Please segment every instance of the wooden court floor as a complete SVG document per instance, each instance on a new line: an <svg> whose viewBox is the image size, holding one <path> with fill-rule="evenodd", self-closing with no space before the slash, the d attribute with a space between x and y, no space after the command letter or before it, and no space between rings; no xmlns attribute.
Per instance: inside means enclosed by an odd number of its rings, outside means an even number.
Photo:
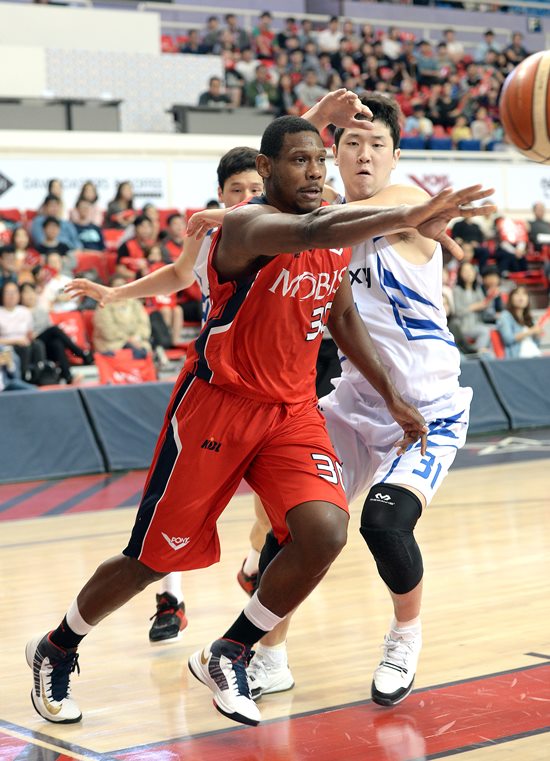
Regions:
<svg viewBox="0 0 550 761"><path fill-rule="evenodd" d="M149 617L154 613L154 589L148 590L100 625L83 643L80 656L82 673L73 679L73 693L85 714L81 725L59 726L42 721L30 704L31 677L23 653L26 639L56 625L83 582L101 560L121 550L135 514L132 508L0 522L0 568L3 582L0 593L0 664L3 684L0 693L0 760L61 761L68 759L186 761L355 761L423 761L459 754L467 761L550 761L550 459L453 470L419 524L418 533L426 568L423 620L424 646L413 694L395 709L382 709L369 702L371 676L390 617L389 600L357 529L360 505L352 506L349 543L324 581L297 613L289 640L290 663L297 685L291 692L265 697L260 704L264 721L258 728L241 728L213 710L208 691L188 674L186 656L222 633L247 600L234 578L245 554L252 517L252 497L245 495L234 498L220 524L223 560L213 568L185 574L183 590L190 624L178 644L152 649L148 642Z"/></svg>

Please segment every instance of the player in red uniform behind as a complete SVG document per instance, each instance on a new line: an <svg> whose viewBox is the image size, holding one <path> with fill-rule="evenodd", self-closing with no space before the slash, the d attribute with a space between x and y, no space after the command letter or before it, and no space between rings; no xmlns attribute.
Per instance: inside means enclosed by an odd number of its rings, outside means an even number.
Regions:
<svg viewBox="0 0 550 761"><path fill-rule="evenodd" d="M455 193L446 190L421 206L379 210L351 205L319 208L325 176L325 149L317 130L308 122L293 116L276 119L264 132L257 167L265 183L266 198L229 212L210 249L210 274L213 306L208 320L189 355L170 402L128 546L123 553L102 563L71 605L61 624L53 631L28 643L26 654L33 676L32 705L46 720L69 723L79 721L82 715L70 692L70 675L77 664L77 646L98 622L169 571L203 567L219 560L219 543L215 523L244 477L262 499L278 540L285 545L262 575L259 589L226 633L189 658L190 671L212 691L215 707L229 718L255 726L261 717L251 697L246 672L251 646L302 602L317 585L345 544L348 516L340 465L333 451L315 396L315 363L323 326L328 320L333 338L380 394L405 433L400 448L426 434L423 417L399 396L379 359L353 303L349 281L345 274L351 253L346 247L373 236L412 227L441 241L450 218L476 213L463 205L488 195L477 186Z"/></svg>

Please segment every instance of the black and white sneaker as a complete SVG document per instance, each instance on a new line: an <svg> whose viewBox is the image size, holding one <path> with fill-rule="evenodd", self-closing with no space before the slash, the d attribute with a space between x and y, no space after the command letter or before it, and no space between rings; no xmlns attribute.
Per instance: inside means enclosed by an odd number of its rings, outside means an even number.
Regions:
<svg viewBox="0 0 550 761"><path fill-rule="evenodd" d="M237 722L255 726L261 721L261 715L251 695L246 670L252 654L250 650L242 644L226 639L219 639L194 654L189 658L188 665L192 674L212 691L214 705L218 711L227 717Z"/></svg>
<svg viewBox="0 0 550 761"><path fill-rule="evenodd" d="M414 636L396 637L393 631L384 637L383 654L382 660L374 673L371 689L371 697L374 702L383 706L393 706L404 700L412 690L419 657L422 646L422 637L420 632Z"/></svg>
<svg viewBox="0 0 550 761"><path fill-rule="evenodd" d="M33 688L31 692L31 700L36 711L45 719L54 723L75 723L81 720L82 714L77 704L70 696L70 675L76 669L79 674L78 657L76 650L66 650L57 646L50 641L49 634L28 642L26 648L26 659L28 664L33 671Z"/></svg>

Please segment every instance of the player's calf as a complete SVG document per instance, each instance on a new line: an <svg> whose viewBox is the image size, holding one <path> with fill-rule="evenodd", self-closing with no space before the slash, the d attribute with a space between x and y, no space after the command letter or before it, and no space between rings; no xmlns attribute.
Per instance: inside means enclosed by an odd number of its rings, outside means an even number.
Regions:
<svg viewBox="0 0 550 761"><path fill-rule="evenodd" d="M385 484L377 484L369 491L363 507L360 530L376 562L380 576L392 592L401 595L411 592L421 581L423 574L422 556L413 534L414 529L422 510L419 497L403 487ZM391 706L403 701L412 690L422 642L420 624L405 630L399 629L395 623L385 637L382 658L374 674L371 689L372 700L380 705Z"/></svg>

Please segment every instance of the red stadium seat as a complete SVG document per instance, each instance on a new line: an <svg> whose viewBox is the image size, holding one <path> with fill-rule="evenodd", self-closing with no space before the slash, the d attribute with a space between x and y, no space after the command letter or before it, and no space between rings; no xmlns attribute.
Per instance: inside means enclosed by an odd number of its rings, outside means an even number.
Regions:
<svg viewBox="0 0 550 761"><path fill-rule="evenodd" d="M118 351L112 356L107 356L96 352L94 355L94 361L98 370L101 384L106 384L121 385L148 382L157 380L157 375L152 356L150 354L144 359L134 359L131 350L123 349Z"/></svg>
<svg viewBox="0 0 550 761"><path fill-rule="evenodd" d="M161 51L164 53L177 53L179 50L178 46L175 42L172 36L164 33L161 37Z"/></svg>
<svg viewBox="0 0 550 761"><path fill-rule="evenodd" d="M506 354L504 344L500 333L497 329L493 329L490 334L491 345L496 358L500 359L504 358Z"/></svg>
<svg viewBox="0 0 550 761"><path fill-rule="evenodd" d="M86 334L85 322L81 312L76 311L58 313L54 312L50 312L50 317L53 323L59 326L71 339L76 344L84 351L90 351L90 346ZM72 364L78 365L82 364L82 360L76 357L71 353L67 351L67 356Z"/></svg>
<svg viewBox="0 0 550 761"><path fill-rule="evenodd" d="M167 209L158 209L160 229L165 229L167 225L167 221L170 216L174 214L180 214L182 213L179 209L175 208L171 208Z"/></svg>
<svg viewBox="0 0 550 761"><path fill-rule="evenodd" d="M104 228L102 231L105 242L107 249L111 251L115 251L118 247L118 243L124 232L124 230L118 229L108 228Z"/></svg>
<svg viewBox="0 0 550 761"><path fill-rule="evenodd" d="M76 273L83 272L90 270L95 270L103 283L107 282L109 278L108 266L108 262L104 253L95 251L77 251L76 256L77 262L75 271Z"/></svg>
<svg viewBox="0 0 550 761"><path fill-rule="evenodd" d="M95 310L90 309L88 310L82 310L80 313L82 317L84 325L86 339L89 345L93 347L94 324L94 320Z"/></svg>
<svg viewBox="0 0 550 761"><path fill-rule="evenodd" d="M19 209L13 208L7 209L0 209L0 219L11 222L15 224L20 224L23 220L23 215Z"/></svg>
<svg viewBox="0 0 550 761"><path fill-rule="evenodd" d="M205 207L198 207L194 208L187 208L185 211L185 219L186 223L187 223L193 214L200 211L203 211Z"/></svg>

